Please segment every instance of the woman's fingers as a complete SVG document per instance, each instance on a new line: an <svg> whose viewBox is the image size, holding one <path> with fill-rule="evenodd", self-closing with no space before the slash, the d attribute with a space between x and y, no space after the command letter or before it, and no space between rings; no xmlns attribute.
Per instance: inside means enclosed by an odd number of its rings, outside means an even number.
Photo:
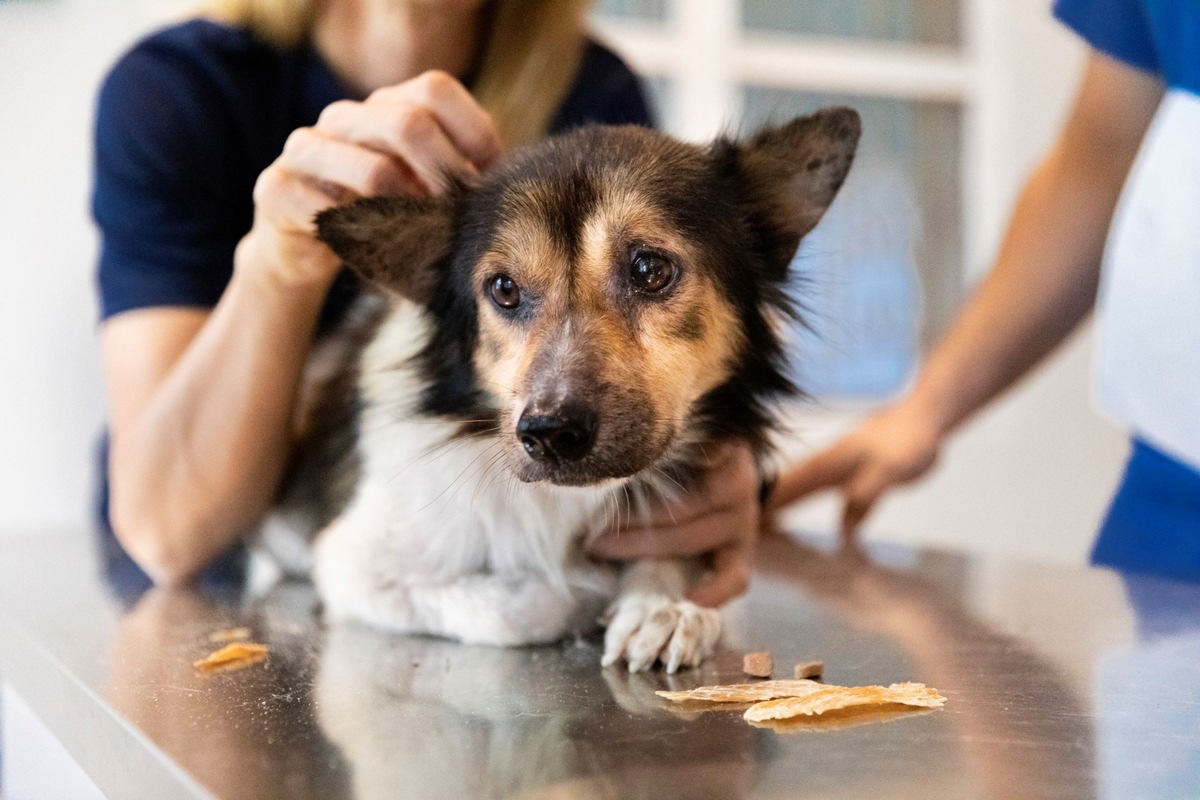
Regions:
<svg viewBox="0 0 1200 800"><path fill-rule="evenodd" d="M713 554L713 573L709 579L689 592L688 599L700 606L716 608L746 592L749 586L753 566L752 562L753 546L730 546L716 550Z"/></svg>
<svg viewBox="0 0 1200 800"><path fill-rule="evenodd" d="M852 476L860 461L861 455L847 440L843 440L832 447L808 459L780 476L768 499L767 506L772 510L784 507L819 490L841 485Z"/></svg>
<svg viewBox="0 0 1200 800"><path fill-rule="evenodd" d="M478 171L448 137L431 111L423 106L398 107L398 119L395 130L394 146L398 154L432 194L444 191L449 187L450 179L469 181L478 176Z"/></svg>
<svg viewBox="0 0 1200 800"><path fill-rule="evenodd" d="M844 538L851 538L865 519L884 490L895 481L888 480L886 475L880 469L868 469L855 476L846 486L844 491L845 503L842 521L842 533Z"/></svg>
<svg viewBox="0 0 1200 800"><path fill-rule="evenodd" d="M757 468L752 454L745 443L723 443L709 450L707 469L698 486L671 500L656 498L649 502L643 514L632 514L623 521L619 520L612 526L612 530L669 528L686 524L712 513L731 510L751 502L757 503L759 486Z"/></svg>
<svg viewBox="0 0 1200 800"><path fill-rule="evenodd" d="M267 217L273 225L286 232L311 234L315 232L315 218L317 214L340 203L342 199L319 189L277 164L269 167L261 173L254 187L254 199L258 213Z"/></svg>
<svg viewBox="0 0 1200 800"><path fill-rule="evenodd" d="M282 168L315 184L324 183L342 187L357 196L367 196L402 193L414 187L411 175L407 174L404 166L388 155L323 133L313 128L299 128L289 136L282 155L277 162Z"/></svg>
<svg viewBox="0 0 1200 800"><path fill-rule="evenodd" d="M459 152L477 168L483 170L493 165L503 155L503 146L492 118L457 79L442 71L432 69L409 81L376 91L365 105L380 103L386 105L419 107L429 111Z"/></svg>
<svg viewBox="0 0 1200 800"><path fill-rule="evenodd" d="M743 509L731 509L702 515L682 524L657 527L638 527L607 531L588 543L588 550L601 557L614 559L653 558L698 555L729 543L730 539L738 534L738 526L744 516Z"/></svg>
<svg viewBox="0 0 1200 800"><path fill-rule="evenodd" d="M330 137L340 139L392 158L402 164L420 183L422 190L432 192L445 189L447 175L467 180L478 174L476 168L451 140L428 108L409 102L379 102L355 103L347 101L327 106L317 123L316 130Z"/></svg>
<svg viewBox="0 0 1200 800"><path fill-rule="evenodd" d="M446 189L447 177L469 180L498 160L503 152L500 140L491 117L459 82L444 72L431 71L405 83L375 91L366 102L341 101L330 105L321 114L315 129L325 135L353 143L397 159L407 166L429 192Z"/></svg>

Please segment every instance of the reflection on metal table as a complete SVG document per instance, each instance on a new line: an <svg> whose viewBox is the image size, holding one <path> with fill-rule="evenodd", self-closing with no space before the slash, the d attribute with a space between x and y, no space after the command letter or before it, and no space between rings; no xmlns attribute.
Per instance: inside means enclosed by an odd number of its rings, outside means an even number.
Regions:
<svg viewBox="0 0 1200 800"><path fill-rule="evenodd" d="M725 642L714 662L674 677L600 669L598 643L586 640L539 648L495 649L349 627L323 628L310 586L284 584L262 599L248 600L233 589L153 590L132 598L113 591L89 538L81 535L0 542L0 671L5 685L5 798L46 797L41 781L68 780L72 770L94 795L118 798L538 798L1197 797L1200 792L1200 587L1092 570L977 559L963 555L880 546L863 555L835 553L816 538L774 537L764 541L751 594L727 607ZM942 710L895 715L882 724L811 725L788 735L749 726L738 712L679 713L653 691L740 680L741 651L773 650L780 678L799 660L823 659L829 682L851 685L921 680L950 698ZM211 631L245 625L272 648L267 662L239 671L201 677L191 663L213 649Z"/></svg>

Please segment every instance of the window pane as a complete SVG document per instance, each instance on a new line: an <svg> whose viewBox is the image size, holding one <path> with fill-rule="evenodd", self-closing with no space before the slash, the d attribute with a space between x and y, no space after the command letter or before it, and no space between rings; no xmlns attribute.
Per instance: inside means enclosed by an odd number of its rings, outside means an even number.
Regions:
<svg viewBox="0 0 1200 800"><path fill-rule="evenodd" d="M958 46L961 42L961 0L808 0L742 0L742 23L747 30L756 32L787 33L814 36L872 39Z"/></svg>
<svg viewBox="0 0 1200 800"><path fill-rule="evenodd" d="M674 132L673 126L678 118L677 105L677 86L674 80L666 76L641 76L642 85L645 90L655 127L669 133Z"/></svg>
<svg viewBox="0 0 1200 800"><path fill-rule="evenodd" d="M596 6L596 13L602 16L661 23L665 21L667 14L667 0L600 0Z"/></svg>
<svg viewBox="0 0 1200 800"><path fill-rule="evenodd" d="M915 365L921 346L935 336L957 305L961 283L961 222L959 212L959 112L956 106L894 99L825 95L759 87L743 87L744 124L749 130L834 104L855 107L863 118L863 140L846 185L818 228L803 242L793 266L793 290L801 305L808 328L796 328L793 365L800 386L814 395L841 397L883 397L900 389Z"/></svg>

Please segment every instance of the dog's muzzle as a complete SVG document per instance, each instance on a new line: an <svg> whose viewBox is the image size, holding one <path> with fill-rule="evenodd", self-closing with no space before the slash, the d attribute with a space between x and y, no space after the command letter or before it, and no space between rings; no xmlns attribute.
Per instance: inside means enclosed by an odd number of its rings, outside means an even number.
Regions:
<svg viewBox="0 0 1200 800"><path fill-rule="evenodd" d="M598 417L594 409L582 404L568 403L553 409L545 409L535 405L527 408L522 414L516 426L517 436L528 456L535 461L553 464L564 464L579 461L590 453L595 442Z"/></svg>

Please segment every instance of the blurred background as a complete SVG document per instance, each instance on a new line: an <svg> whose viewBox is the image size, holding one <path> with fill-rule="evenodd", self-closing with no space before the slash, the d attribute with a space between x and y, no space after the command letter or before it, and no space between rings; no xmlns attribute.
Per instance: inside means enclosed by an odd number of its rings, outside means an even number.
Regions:
<svg viewBox="0 0 1200 800"><path fill-rule="evenodd" d="M906 386L922 356L989 265L1018 189L1063 120L1081 69L1084 47L1052 18L1047 0L605 0L597 5L594 30L644 75L663 128L690 140L744 130L833 104L853 106L865 120L861 151L845 190L796 258L796 293L807 309L811 331L794 331L794 371L814 400L792 413L785 452L797 458L830 441ZM96 87L106 69L138 36L195 8L188 0L0 0L0 388L0 535L34 534L86 524L90 513L91 449L105 415L95 339L94 262L97 238L88 216L90 132ZM1082 564L1126 453L1126 438L1092 410L1089 378L1090 338L1084 330L1037 373L953 439L932 477L883 501L866 528L871 537ZM823 497L796 508L791 523L828 529L840 511L835 497Z"/></svg>

